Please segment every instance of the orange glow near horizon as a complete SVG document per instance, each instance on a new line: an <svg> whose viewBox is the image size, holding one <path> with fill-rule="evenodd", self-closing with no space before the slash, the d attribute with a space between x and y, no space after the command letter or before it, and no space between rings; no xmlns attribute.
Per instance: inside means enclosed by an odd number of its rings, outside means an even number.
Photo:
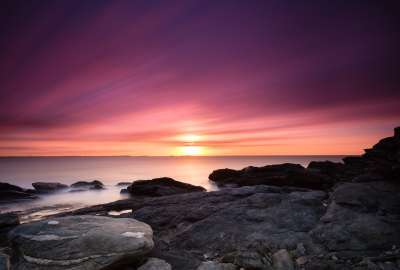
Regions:
<svg viewBox="0 0 400 270"><path fill-rule="evenodd" d="M178 156L196 156L205 155L205 150L203 147L199 146L181 146L183 147L179 147L177 153Z"/></svg>

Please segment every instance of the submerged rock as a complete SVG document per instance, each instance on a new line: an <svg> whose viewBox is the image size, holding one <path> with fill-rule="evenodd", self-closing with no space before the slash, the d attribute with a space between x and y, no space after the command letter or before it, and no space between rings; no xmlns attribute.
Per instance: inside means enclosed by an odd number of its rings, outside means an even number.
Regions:
<svg viewBox="0 0 400 270"><path fill-rule="evenodd" d="M332 180L328 177L313 173L305 169L305 168L298 164L284 163L286 164L269 165L262 167L247 167L239 171L228 169L215 170L210 174L209 179L216 183L219 186L223 186L233 184L239 186L268 185L279 186L287 186L300 187L314 189L326 189L332 186L333 184Z"/></svg>
<svg viewBox="0 0 400 270"><path fill-rule="evenodd" d="M152 228L146 224L133 219L120 218L116 219L112 218L95 216L70 216L20 225L9 233L9 239L14 250L14 255L12 269L19 270L43 270L47 269L56 270L66 269L83 270L99 270L137 262L153 248Z"/></svg>
<svg viewBox="0 0 400 270"><path fill-rule="evenodd" d="M78 189L84 189L97 190L104 189L104 185L101 181L95 180L93 181L79 181L71 185L71 188Z"/></svg>
<svg viewBox="0 0 400 270"><path fill-rule="evenodd" d="M32 183L32 185L38 193L49 193L58 191L63 190L68 188L68 185L63 184L56 182L34 182L36 183Z"/></svg>
<svg viewBox="0 0 400 270"><path fill-rule="evenodd" d="M127 189L130 194L138 196L149 196L154 197L170 195L186 193L195 192L201 192L206 190L202 187L193 185L177 181L171 178L164 177L162 178L158 178L150 180L139 180L132 183Z"/></svg>

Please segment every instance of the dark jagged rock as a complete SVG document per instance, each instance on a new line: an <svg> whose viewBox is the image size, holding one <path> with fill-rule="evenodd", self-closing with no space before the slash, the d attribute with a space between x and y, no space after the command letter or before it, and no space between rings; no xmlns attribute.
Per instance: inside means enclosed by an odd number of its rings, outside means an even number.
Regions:
<svg viewBox="0 0 400 270"><path fill-rule="evenodd" d="M192 192L201 192L206 190L203 187L191 185L186 183L183 183L167 177L159 178L149 180L139 180L132 183L127 189L131 195L140 196L149 196L154 197L171 195Z"/></svg>
<svg viewBox="0 0 400 270"><path fill-rule="evenodd" d="M262 167L248 167L238 171L227 169L218 170L214 171L210 174L209 179L216 183L219 186L223 186L233 184L239 186L268 185L281 186L289 186L316 189L326 189L332 186L333 183L329 177L325 177L321 175L307 171L305 168L298 164L284 163L286 164L270 165Z"/></svg>
<svg viewBox="0 0 400 270"><path fill-rule="evenodd" d="M65 269L84 270L123 269L123 265L138 262L153 248L152 231L149 225L132 219L115 218L91 216L74 216L70 217L58 218L20 225L8 234L13 247L12 269L19 270L61 270Z"/></svg>
<svg viewBox="0 0 400 270"><path fill-rule="evenodd" d="M32 199L36 199L37 197L28 190L26 190L22 188L8 183L4 183L0 182L0 202L4 203L9 202L20 200Z"/></svg>
<svg viewBox="0 0 400 270"><path fill-rule="evenodd" d="M68 188L68 185L63 184L56 182L34 182L36 183L32 183L32 185L38 193L48 193L60 191Z"/></svg>
<svg viewBox="0 0 400 270"><path fill-rule="evenodd" d="M99 190L104 189L104 185L101 181L95 180L93 181L79 181L71 185L71 188L80 189L84 189Z"/></svg>

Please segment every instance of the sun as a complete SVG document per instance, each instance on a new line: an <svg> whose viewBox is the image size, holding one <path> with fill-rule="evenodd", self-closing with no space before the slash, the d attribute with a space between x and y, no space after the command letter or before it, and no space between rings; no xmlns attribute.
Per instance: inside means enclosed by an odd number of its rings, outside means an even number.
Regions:
<svg viewBox="0 0 400 270"><path fill-rule="evenodd" d="M203 147L199 146L184 146L182 147L181 148L181 154L184 155L194 156L201 155L203 152Z"/></svg>

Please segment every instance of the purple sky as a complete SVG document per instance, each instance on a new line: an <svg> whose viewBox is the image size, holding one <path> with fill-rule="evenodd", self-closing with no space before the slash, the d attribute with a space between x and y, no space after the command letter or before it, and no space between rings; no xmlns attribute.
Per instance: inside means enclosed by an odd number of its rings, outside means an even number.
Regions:
<svg viewBox="0 0 400 270"><path fill-rule="evenodd" d="M287 154L357 154L381 137L390 135L393 127L400 124L399 57L399 8L395 1L99 1L14 1L2 1L0 10L0 155L157 155L202 154L216 155ZM199 149L188 150L188 145Z"/></svg>

